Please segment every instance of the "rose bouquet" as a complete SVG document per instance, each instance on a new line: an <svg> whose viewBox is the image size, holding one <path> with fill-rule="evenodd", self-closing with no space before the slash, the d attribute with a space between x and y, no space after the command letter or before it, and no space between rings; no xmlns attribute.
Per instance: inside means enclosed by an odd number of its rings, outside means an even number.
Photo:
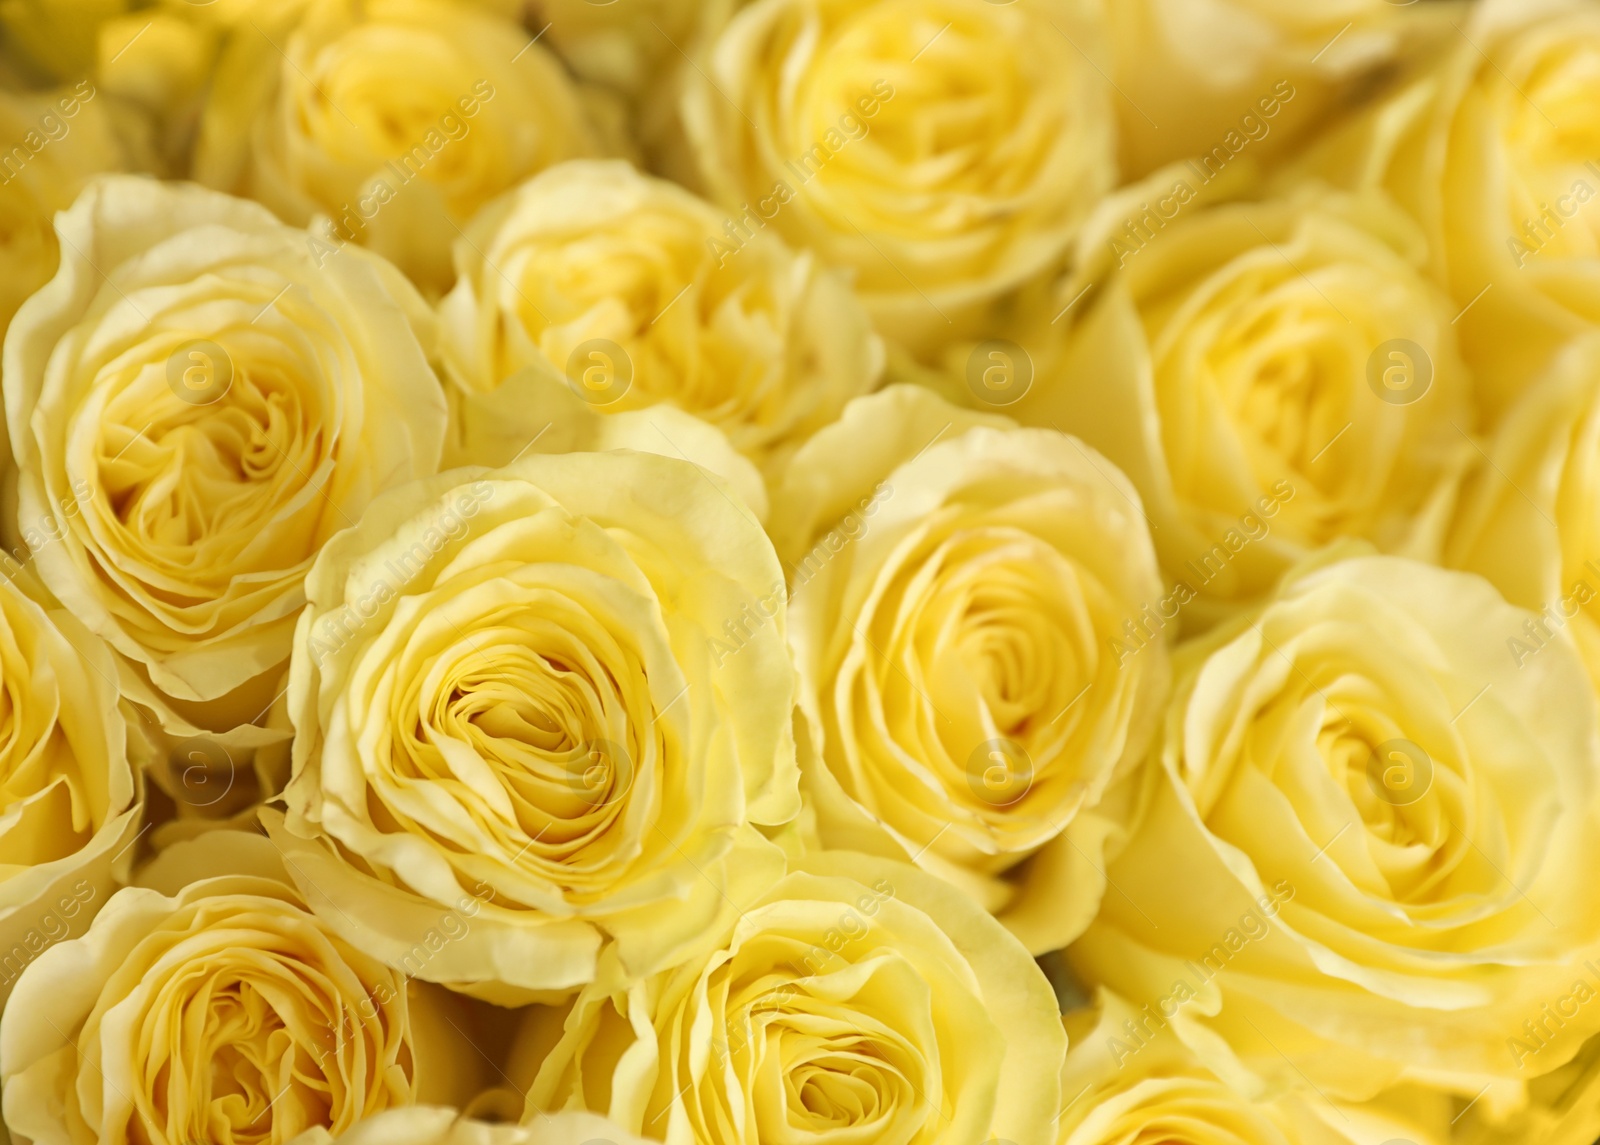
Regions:
<svg viewBox="0 0 1600 1145"><path fill-rule="evenodd" d="M0 0L0 1142L70 1145L1596 1145L1600 1134L1600 0Z"/></svg>

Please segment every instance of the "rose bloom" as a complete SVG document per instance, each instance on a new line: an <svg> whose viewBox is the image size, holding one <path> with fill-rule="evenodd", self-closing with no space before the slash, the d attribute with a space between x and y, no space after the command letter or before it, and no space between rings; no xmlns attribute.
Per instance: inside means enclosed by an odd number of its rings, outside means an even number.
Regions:
<svg viewBox="0 0 1600 1145"><path fill-rule="evenodd" d="M1067 436L959 409L920 388L897 386L850 404L842 419L799 450L774 501L773 534L789 573L791 638L800 672L807 739L805 782L823 842L913 861L966 889L1036 952L1059 949L1088 923L1100 885L1083 863L1088 845L1064 832L1080 811L1095 807L1115 773L1130 768L1146 751L1168 684L1165 628L1183 601L1167 599L1134 487L1109 462Z"/></svg>
<svg viewBox="0 0 1600 1145"><path fill-rule="evenodd" d="M1065 340L1064 350L1011 412L1025 424L1056 427L1082 437L1130 476L1142 496L1165 571L1201 598L1191 617L1207 623L1229 602L1258 598L1304 556L1342 537L1365 537L1386 551L1435 561L1462 476L1475 453L1472 386L1456 350L1451 323L1455 307L1419 270L1426 252L1421 233L1382 196L1353 197L1313 186L1262 203L1183 201L1180 184L1201 192L1199 176L1183 166L1107 201L1085 239L1093 261L1062 290L1069 299L1095 276L1106 280L1075 308L1069 334L1050 334L1051 306L1024 347Z"/></svg>
<svg viewBox="0 0 1600 1145"><path fill-rule="evenodd" d="M792 243L856 273L857 288L881 331L925 357L980 316L988 304L1061 258L1092 203L1116 182L1107 80L1092 59L1099 39L1089 4L1066 0L999 5L983 0L756 0L734 14L687 78L681 111L692 175L735 219L737 235L769 227Z"/></svg>
<svg viewBox="0 0 1600 1145"><path fill-rule="evenodd" d="M517 372L533 366L565 375L574 390L607 413L668 401L722 429L735 448L773 469L807 436L835 419L846 401L876 386L883 364L883 347L842 275L819 266L810 254L794 254L765 232L739 250L727 249L724 214L673 184L639 174L622 161L573 161L536 177L480 213L456 244L458 283L440 305L442 353L447 376L470 393L491 392ZM592 385L594 364L609 359L609 373L599 388ZM534 416L543 425L543 402Z"/></svg>
<svg viewBox="0 0 1600 1145"><path fill-rule="evenodd" d="M306 909L269 842L257 833L221 830L169 849L142 874L139 885L116 892L84 935L52 947L27 969L0 1022L0 1064L6 1124L36 1145L94 1145L285 1142L313 1125L341 1133L369 1115L400 1104L463 1101L476 1090L479 1058L448 1011L457 1000L437 988L420 985L348 945Z"/></svg>
<svg viewBox="0 0 1600 1145"><path fill-rule="evenodd" d="M306 233L285 227L259 206L195 187L117 176L97 182L56 222L64 256L59 274L19 310L5 341L4 394L18 489L15 529L49 591L119 653L121 686L174 737L216 732L228 747L248 750L285 734L250 728L279 694L307 569L324 540L355 521L378 490L435 470L442 446L444 402L411 322L427 322L427 308L392 267L356 250L319 262Z"/></svg>
<svg viewBox="0 0 1600 1145"><path fill-rule="evenodd" d="M18 974L50 944L81 931L112 890L112 867L133 841L139 816L138 785L128 754L126 726L118 705L115 664L108 649L67 612L40 608L17 587L15 564L10 564L0 584L0 856L0 1002L12 990Z"/></svg>
<svg viewBox="0 0 1600 1145"><path fill-rule="evenodd" d="M1434 275L1447 285L1461 314L1458 325L1464 353L1479 374L1487 413L1496 421L1573 334L1600 322L1600 210L1593 200L1600 192L1600 11L1582 0L1486 0L1459 18L1462 34L1447 37L1451 49L1437 66L1319 145L1307 164L1333 178L1383 184L1428 231Z"/></svg>
<svg viewBox="0 0 1600 1145"><path fill-rule="evenodd" d="M391 1110L369 1117L337 1138L338 1145L644 1145L643 1140L623 1131L601 1117L578 1111L542 1117L529 1126L493 1124L466 1118L452 1108L413 1106ZM335 1138L319 1126L295 1138L291 1145L333 1145Z"/></svg>
<svg viewBox="0 0 1600 1145"><path fill-rule="evenodd" d="M214 17L200 7L191 18L216 22L222 41L204 103L193 159L194 177L207 185L259 200L297 226L321 215L331 220L330 243L359 242L392 260L432 297L451 285L450 245L479 207L529 175L568 158L597 153L600 141L571 82L553 56L527 30L483 5L437 0L277 0L225 7Z"/></svg>
<svg viewBox="0 0 1600 1145"><path fill-rule="evenodd" d="M0 139L6 142L0 154L0 313L0 336L23 301L53 276L59 264L59 244L51 222L56 212L68 208L94 174L120 168L124 163L104 103L89 80L49 92L25 94L0 91Z"/></svg>
<svg viewBox="0 0 1600 1145"><path fill-rule="evenodd" d="M1227 1080L1243 1089L1311 1084L1331 1098L1363 1100L1404 1081L1431 1086L1502 1113L1524 1103L1528 1081L1562 1066L1600 1025L1600 980L1592 965L1600 935L1600 903L1574 874L1598 862L1595 700L1578 659L1568 647L1553 646L1519 670L1505 654L1505 634L1519 630L1525 616L1479 578L1393 557L1368 555L1292 574L1273 601L1175 652L1176 693L1129 842L1105 872L1118 891L1068 955L1077 975L1143 1001Z"/></svg>
<svg viewBox="0 0 1600 1145"><path fill-rule="evenodd" d="M756 1142L872 1141L892 1145L999 1140L1035 1145L1052 1141L1065 1039L1049 984L1018 943L958 891L912 867L859 854L833 851L801 859L784 879L746 904L694 959L675 970L631 985L609 975L580 992L528 1093L528 1124L544 1110L587 1108L605 1112L621 1126L675 1145ZM560 1012L535 1010L526 1036L537 1039Z"/></svg>
<svg viewBox="0 0 1600 1145"><path fill-rule="evenodd" d="M1449 564L1485 575L1512 602L1537 614L1502 636L1506 660L1520 668L1555 642L1575 642L1595 684L1600 689L1600 426L1600 334L1576 339L1507 414L1475 469L1452 529L1446 555Z"/></svg>
<svg viewBox="0 0 1600 1145"><path fill-rule="evenodd" d="M1443 1142L1448 1139L1442 1100L1415 1087L1366 1105L1334 1104L1310 1095L1295 1093L1253 1101L1226 1084L1165 1027L1164 1019L1102 989L1094 1006L1066 1015L1070 1049L1063 1070L1059 1145L1125 1145L1130 1142L1160 1142L1175 1145L1356 1145Z"/></svg>
<svg viewBox="0 0 1600 1145"><path fill-rule="evenodd" d="M799 807L791 721L795 678L786 648L782 572L765 534L719 479L684 461L627 451L527 456L502 471L460 470L395 492L372 504L358 526L329 542L311 573L291 670L290 713L296 728L286 831L277 832L334 928L387 961L398 959L430 919L480 882L493 892L466 938L425 959L418 976L508 1004L570 990L592 979L602 941L633 974L660 970L733 908L723 889L747 850L770 850L749 825L786 823ZM737 655L720 654L717 645L740 625Z"/></svg>

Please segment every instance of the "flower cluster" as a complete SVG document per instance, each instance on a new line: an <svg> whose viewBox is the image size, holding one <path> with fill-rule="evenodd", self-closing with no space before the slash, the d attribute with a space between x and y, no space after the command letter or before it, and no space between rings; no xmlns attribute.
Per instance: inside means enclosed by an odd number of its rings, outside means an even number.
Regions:
<svg viewBox="0 0 1600 1145"><path fill-rule="evenodd" d="M1600 0L0 0L0 1143L76 1145L1595 1145L1600 1127L1600 467Z"/></svg>

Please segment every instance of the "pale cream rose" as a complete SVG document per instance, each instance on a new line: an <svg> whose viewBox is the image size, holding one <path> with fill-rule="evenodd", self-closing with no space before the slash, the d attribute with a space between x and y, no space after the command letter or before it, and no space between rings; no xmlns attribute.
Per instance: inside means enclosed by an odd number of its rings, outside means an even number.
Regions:
<svg viewBox="0 0 1600 1145"><path fill-rule="evenodd" d="M1600 861L1595 700L1579 661L1568 647L1552 647L1520 670L1505 656L1504 637L1526 617L1479 578L1393 557L1367 555L1299 570L1258 614L1243 616L1175 652L1176 693L1131 839L1105 872L1117 890L1068 956L1078 977L1143 1000L1222 1078L1248 1094L1313 1087L1330 1099L1363 1101L1396 1084L1429 1086L1502 1117L1526 1102L1529 1082L1567 1062L1600 1026L1599 903L1579 876Z"/></svg>
<svg viewBox="0 0 1600 1145"><path fill-rule="evenodd" d="M670 1145L850 1141L905 1145L1002 1140L1021 1145L1052 1143L1066 1040L1049 984L1015 939L959 892L913 867L860 854L831 851L795 861L788 876L707 937L706 948L677 970L629 985L611 967L579 995L528 1093L527 1124L537 1123L541 1111L586 1108L605 1113L624 1128ZM558 1017L555 1012L534 1012L530 1037Z"/></svg>
<svg viewBox="0 0 1600 1145"><path fill-rule="evenodd" d="M450 1014L457 1000L359 952L307 909L268 840L254 832L218 831L168 850L130 886L112 896L83 936L54 946L28 968L0 1023L0 1064L6 1122L15 1134L38 1145L237 1145L286 1142L316 1125L340 1134L365 1117L395 1106L466 1101L482 1081L479 1056Z"/></svg>
<svg viewBox="0 0 1600 1145"><path fill-rule="evenodd" d="M114 868L122 871L140 819L141 791L129 758L125 721L119 706L115 664L108 649L66 611L42 609L18 587L16 566L8 561L0 585L0 1003L9 994L22 970L49 946L81 931L114 889Z"/></svg>
<svg viewBox="0 0 1600 1145"><path fill-rule="evenodd" d="M384 1112L367 1118L336 1139L320 1126L296 1138L292 1145L355 1145L644 1145L643 1139L627 1133L605 1119L585 1112L568 1112L538 1118L529 1126L493 1124L464 1117L453 1108L414 1106Z"/></svg>
<svg viewBox="0 0 1600 1145"><path fill-rule="evenodd" d="M505 469L453 471L375 501L358 526L329 542L307 580L309 603L297 634L289 698L296 734L286 830L274 830L310 884L331 897L324 918L351 941L393 962L437 912L480 883L490 890L471 937L428 958L418 976L506 1004L573 990L592 979L601 946L609 942L632 974L660 971L734 908L724 889L735 875L782 862L749 824L776 825L795 817L799 803L791 721L795 683L787 648L782 571L762 529L718 478L681 460L623 450L608 453L530 454ZM736 659L718 654L726 627L754 617L747 645Z"/></svg>
<svg viewBox="0 0 1600 1145"><path fill-rule="evenodd" d="M116 651L124 694L155 714L165 734L179 739L209 733L230 753L286 740L288 730L257 727L281 692L306 572L324 540L356 521L379 490L435 471L444 437L444 398L419 340L431 316L395 269L356 249L321 261L308 233L283 226L260 206L191 186L113 176L96 182L56 221L64 255L58 275L19 310L5 341L3 384L11 448L17 461L18 506L8 528L51 593Z"/></svg>
<svg viewBox="0 0 1600 1145"><path fill-rule="evenodd" d="M1113 51L1113 74L1122 97L1115 102L1121 155L1127 172L1139 176L1178 159L1214 156L1219 167L1244 154L1259 158L1275 155L1309 133L1323 128L1344 106L1359 100L1395 64L1435 50L1440 42L1455 35L1449 21L1465 19L1464 3L1408 0L1103 0Z"/></svg>
<svg viewBox="0 0 1600 1145"><path fill-rule="evenodd" d="M576 395L607 414L669 402L721 429L734 447L771 471L809 435L835 419L846 402L876 386L885 352L843 275L819 266L811 254L794 254L765 232L738 246L724 230L725 215L674 184L640 174L623 161L573 161L548 170L481 212L456 242L457 285L440 305L441 353L447 377L470 393L490 393L518 372L534 366L566 377ZM544 403L528 403L529 433L546 421Z"/></svg>
<svg viewBox="0 0 1600 1145"><path fill-rule="evenodd" d="M101 172L120 169L124 163L103 98L89 80L55 91L35 93L0 92L0 336L23 301L52 277L59 264L59 244L51 222L55 213L68 208L90 178Z"/></svg>
<svg viewBox="0 0 1600 1145"><path fill-rule="evenodd" d="M1082 865L1087 847L1066 830L1080 812L1096 807L1113 777L1143 757L1159 716L1168 679L1166 618L1182 601L1166 600L1137 492L1110 463L1071 437L960 409L919 388L896 386L848 406L842 419L802 446L775 497L772 531L789 576L791 637L802 681L801 705L808 731L804 784L824 845L870 851L912 861L959 885L1000 918L1034 953L1058 949L1076 936L1094 912L1095 879Z"/></svg>
<svg viewBox="0 0 1600 1145"><path fill-rule="evenodd" d="M1086 232L1084 265L1061 289L1071 306L1069 319L1052 306L1017 339L1038 366L1038 379L1007 411L1024 424L1055 427L1083 438L1124 471L1141 493L1165 572L1197 598L1184 623L1203 626L1232 603L1261 597L1297 560L1342 537L1366 538L1386 551L1434 561L1467 464L1477 457L1472 382L1458 355L1451 321L1456 307L1423 275L1424 237L1394 205L1378 195L1351 196L1314 185L1266 201L1213 201L1198 173L1182 165L1107 200Z"/></svg>
<svg viewBox="0 0 1600 1145"><path fill-rule="evenodd" d="M1290 1093L1267 1100L1251 1100L1225 1084L1167 1029L1163 1016L1148 1006L1141 1009L1109 991L1100 990L1093 1006L1065 1016L1071 1046L1063 1070L1059 1145L1122 1145L1158 1141L1165 1145L1427 1145L1443 1145L1450 1140L1447 1102L1440 1096L1414 1087L1362 1105L1326 1102L1313 1094Z"/></svg>
<svg viewBox="0 0 1600 1145"><path fill-rule="evenodd" d="M882 333L925 357L981 319L989 304L1059 260L1094 202L1115 183L1112 122L1094 5L1074 0L997 4L983 0L755 0L733 15L686 76L681 111L686 139L683 159L711 198L734 216L738 235L770 228L796 247L809 247L827 262L854 271L858 290Z"/></svg>
<svg viewBox="0 0 1600 1145"><path fill-rule="evenodd" d="M1600 467L1600 333L1575 339L1540 380L1512 406L1474 471L1446 548L1446 563L1484 575L1512 602L1535 613L1501 636L1506 662L1521 668L1553 643L1575 643L1592 677L1600 689Z"/></svg>
<svg viewBox="0 0 1600 1145"><path fill-rule="evenodd" d="M1432 69L1315 147L1305 164L1329 177L1357 185L1382 184L1427 228L1433 273L1451 292L1460 315L1457 325L1464 353L1479 375L1487 414L1495 421L1543 370L1572 334L1600 323L1600 155L1600 12L1585 0L1487 0L1456 16L1461 33L1448 36L1449 53Z"/></svg>
<svg viewBox="0 0 1600 1145"><path fill-rule="evenodd" d="M602 143L561 63L528 30L486 6L445 0L256 0L226 5L213 17L181 0L171 0L169 7L195 10L194 20L214 20L222 41L200 118L193 176L207 185L259 200L292 224L305 225L320 215L330 243L359 242L395 262L429 295L436 298L452 284L450 249L461 228L484 204L532 174L566 159L597 153Z"/></svg>

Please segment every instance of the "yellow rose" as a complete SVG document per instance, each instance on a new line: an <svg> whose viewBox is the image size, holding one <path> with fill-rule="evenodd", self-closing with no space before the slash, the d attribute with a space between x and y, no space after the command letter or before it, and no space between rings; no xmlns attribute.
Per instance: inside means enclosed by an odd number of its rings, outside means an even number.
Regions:
<svg viewBox="0 0 1600 1145"><path fill-rule="evenodd" d="M1437 42L1455 34L1448 21L1462 18L1460 4L1387 0L1103 0L1113 48L1114 76L1122 96L1115 103L1123 162L1131 173L1142 176L1164 164L1194 156L1223 166L1244 154L1257 159L1278 153L1311 130L1322 129L1342 105L1357 100L1390 63L1431 50Z"/></svg>
<svg viewBox="0 0 1600 1145"><path fill-rule="evenodd" d="M63 610L46 611L23 594L13 577L14 567L0 580L0 1002L4 1001L22 970L48 946L80 931L113 890L112 871L133 841L140 812L139 789L129 759L125 724L119 708L115 664L108 649Z"/></svg>
<svg viewBox="0 0 1600 1145"><path fill-rule="evenodd" d="M1333 1104L1312 1095L1294 1094L1253 1101L1227 1086L1169 1031L1157 1031L1148 1006L1142 1011L1113 993L1101 990L1094 1006L1065 1016L1071 1046L1063 1070L1059 1145L1118 1145L1145 1141L1174 1145L1443 1145L1450 1140L1443 1098L1414 1088L1366 1105Z"/></svg>
<svg viewBox="0 0 1600 1145"><path fill-rule="evenodd" d="M10 441L18 469L18 506L12 528L49 591L118 652L124 693L153 712L172 736L233 732L217 742L244 750L286 738L285 732L249 727L280 694L307 569L325 539L356 521L379 490L434 471L442 448L444 399L411 323L427 321L427 310L396 270L360 251L321 260L309 234L283 226L259 206L191 186L114 176L95 183L56 223L64 258L58 275L19 310L5 341L4 392Z"/></svg>
<svg viewBox="0 0 1600 1145"><path fill-rule="evenodd" d="M1364 115L1351 129L1333 133L1306 162L1331 178L1384 185L1428 230L1432 272L1453 294L1463 352L1479 375L1487 414L1496 421L1572 334L1600 323L1600 181L1600 11L1584 0L1484 0L1456 17L1461 32L1447 37L1451 50L1438 66Z"/></svg>
<svg viewBox="0 0 1600 1145"><path fill-rule="evenodd" d="M841 420L800 449L775 498L773 534L789 573L791 638L800 672L809 746L805 785L824 843L909 859L965 888L1036 952L1059 949L1087 925L1098 891L1081 842L1065 831L1080 811L1096 807L1112 778L1145 754L1167 687L1166 627L1183 601L1165 599L1148 530L1133 486L1105 460L1067 436L959 409L916 387L896 387L850 404Z"/></svg>
<svg viewBox="0 0 1600 1145"><path fill-rule="evenodd" d="M799 802L791 723L795 679L786 646L782 570L758 524L718 479L691 464L642 452L527 455L506 469L450 472L375 501L358 526L331 541L310 574L291 673L290 714L297 730L286 830L277 833L310 884L331 898L325 919L354 943L394 962L438 912L480 884L489 889L472 936L427 958L418 976L505 1003L577 988L592 978L602 941L637 975L662 969L732 908L722 888L742 865L766 863L764 845L749 826L793 819Z"/></svg>
<svg viewBox="0 0 1600 1145"><path fill-rule="evenodd" d="M1141 493L1165 571L1201 599L1187 619L1207 623L1224 603L1258 598L1305 555L1344 536L1367 538L1386 551L1433 561L1468 460L1476 457L1470 381L1458 357L1451 325L1454 307L1418 270L1425 254L1421 233L1388 201L1305 187L1287 198L1209 206L1192 199L1204 185L1191 169L1180 167L1103 204L1085 240L1091 259L1068 290L1099 286L1073 308L1070 334L1053 334L1048 315L1018 353L1048 360L1038 345L1065 338L1060 358L1010 410L1025 424L1052 426L1081 437L1127 473Z"/></svg>
<svg viewBox="0 0 1600 1145"><path fill-rule="evenodd" d="M681 115L696 178L732 216L736 240L770 227L795 247L810 247L827 262L855 271L857 288L881 331L925 356L980 318L990 303L1060 259L1092 205L1115 181L1109 89L1097 62L1097 30L1080 0L1039 0L1009 5L970 0L755 0L729 20L686 80Z"/></svg>
<svg viewBox="0 0 1600 1145"><path fill-rule="evenodd" d="M1506 662L1521 668L1555 642L1575 642L1596 687L1600 688L1600 440L1600 336L1577 338L1554 362L1548 373L1512 406L1468 484L1460 514L1453 525L1446 554L1448 564L1485 575L1512 603L1535 613L1501 635Z"/></svg>
<svg viewBox="0 0 1600 1145"><path fill-rule="evenodd" d="M487 1123L464 1118L452 1108L414 1106L392 1110L367 1118L336 1139L339 1145L646 1145L641 1139L625 1133L607 1120L581 1111L546 1116L525 1127ZM296 1138L291 1145L333 1145L334 1138L320 1126Z"/></svg>
<svg viewBox="0 0 1600 1145"><path fill-rule="evenodd" d="M1175 652L1175 696L1129 843L1106 869L1115 894L1068 956L1080 977L1150 1003L1157 1031L1167 1026L1238 1089L1315 1087L1331 1098L1365 1100L1391 1085L1414 1081L1503 1112L1523 1103L1529 1080L1560 1067L1600 1025L1600 903L1577 873L1600 863L1594 698L1572 651L1554 646L1520 670L1505 656L1504 633L1519 630L1524 616L1478 578L1392 557L1368 556L1301 570L1258 615L1242 617Z"/></svg>
<svg viewBox="0 0 1600 1145"><path fill-rule="evenodd" d="M481 206L533 173L562 160L595 153L600 145L574 88L554 57L526 29L479 6L439 0L256 0L230 19L202 114L193 163L194 177L207 185L257 199L297 226L322 215L331 225L318 224L331 245L358 242L390 258L432 297L451 285L450 245Z"/></svg>
<svg viewBox="0 0 1600 1145"><path fill-rule="evenodd" d="M1052 1143L1065 1039L1049 984L1018 943L960 893L912 866L837 851L810 856L713 937L709 948L675 971L629 985L609 974L581 992L528 1094L530 1123L544 1110L592 1108L633 1132L675 1145L773 1142L871 1141L907 1145L995 1140L1032 1145Z"/></svg>
<svg viewBox="0 0 1600 1145"><path fill-rule="evenodd" d="M480 213L456 244L457 285L441 304L441 352L447 376L472 394L492 391L517 372L533 365L565 375L574 392L597 409L613 413L668 401L722 429L736 449L774 469L804 438L835 419L847 400L876 386L885 352L842 276L818 266L810 254L795 255L764 233L737 251L728 241L720 212L673 184L641 175L623 161L575 161L549 170ZM530 404L530 416L543 421L543 403Z"/></svg>
<svg viewBox="0 0 1600 1145"><path fill-rule="evenodd" d="M289 884L271 844L255 832L218 831L166 851L140 878L141 885L117 891L83 936L54 946L27 969L0 1022L0 1064L6 1122L14 1133L39 1145L95 1145L286 1142L313 1125L340 1133L364 1117L401 1104L466 1100L481 1079L474 1063L481 1061L449 1014L454 1000L357 951L312 914Z"/></svg>
<svg viewBox="0 0 1600 1145"><path fill-rule="evenodd" d="M103 99L88 80L48 93L21 94L0 91L0 336L23 301L53 276L59 264L59 244L52 226L54 213L68 208L90 178L97 173L121 168L123 161Z"/></svg>

